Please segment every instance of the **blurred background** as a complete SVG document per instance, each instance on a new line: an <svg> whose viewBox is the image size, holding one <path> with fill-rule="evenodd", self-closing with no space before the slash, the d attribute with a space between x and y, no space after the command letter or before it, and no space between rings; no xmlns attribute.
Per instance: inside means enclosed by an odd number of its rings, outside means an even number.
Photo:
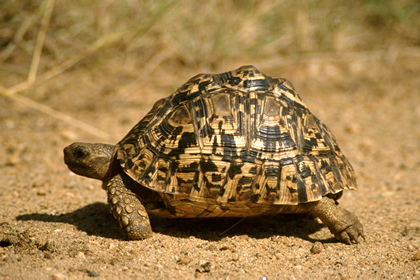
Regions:
<svg viewBox="0 0 420 280"><path fill-rule="evenodd" d="M418 79L418 60L420 56L420 3L415 0L365 0L347 1L315 0L282 1L264 0L213 1L139 0L103 1L3 0L0 4L0 93L6 98L1 101L4 109L13 100L23 106L24 110L34 110L50 116L52 124L45 120L39 125L60 132L64 141L73 141L81 137L116 142L151 108L156 100L170 94L191 77L202 72L216 73L232 70L246 64L252 64L268 75L289 79L296 87L301 96L322 120L327 117L345 121L345 126L338 122L335 129L360 133L359 124L346 120L345 110L353 113L360 104L379 103L386 96L411 95ZM0 110L0 115L4 120L12 116L7 110ZM6 129L16 128L17 123L8 119ZM399 91L390 90L390 86L399 84ZM340 101L344 107L337 106Z"/></svg>
<svg viewBox="0 0 420 280"><path fill-rule="evenodd" d="M232 1L215 0L206 2L189 0L179 1L170 0L152 1L143 0L99 1L71 1L29 0L25 1L3 0L0 5L0 61L4 72L17 80L10 79L8 85L26 77L38 36L46 28L39 73L44 73L69 59L75 60L71 67L72 72L79 69L102 72L117 61L124 62L115 73L133 70L137 71L136 77L160 68L172 67L178 71L212 71L221 69L226 65L290 57L296 58L308 54L334 54L346 52L358 52L415 46L420 44L419 2L414 0L359 0L353 1L309 0L287 1L244 0Z"/></svg>

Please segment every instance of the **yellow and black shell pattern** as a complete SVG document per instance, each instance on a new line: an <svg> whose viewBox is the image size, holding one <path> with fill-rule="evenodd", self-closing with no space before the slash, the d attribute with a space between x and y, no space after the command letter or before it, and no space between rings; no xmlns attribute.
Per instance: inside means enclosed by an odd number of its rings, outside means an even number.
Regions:
<svg viewBox="0 0 420 280"><path fill-rule="evenodd" d="M205 202L209 205L237 205L243 203L265 205L293 205L320 200L324 196L338 193L345 189L356 189L356 183L353 169L340 150L330 130L312 114L297 94L289 81L266 76L253 66L244 66L236 70L220 74L200 74L192 78L171 95L158 101L151 110L127 135L118 145L117 157L124 171L135 181L145 187L165 195L167 200L190 202Z"/></svg>

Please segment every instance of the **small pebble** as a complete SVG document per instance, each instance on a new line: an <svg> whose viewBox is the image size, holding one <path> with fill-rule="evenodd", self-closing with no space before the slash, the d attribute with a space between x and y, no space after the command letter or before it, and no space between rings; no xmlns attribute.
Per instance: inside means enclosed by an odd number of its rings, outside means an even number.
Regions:
<svg viewBox="0 0 420 280"><path fill-rule="evenodd" d="M52 259L53 257L51 253L49 252L45 252L44 254L44 258L48 259Z"/></svg>
<svg viewBox="0 0 420 280"><path fill-rule="evenodd" d="M80 259L86 259L86 255L82 252L80 251L74 256Z"/></svg>
<svg viewBox="0 0 420 280"><path fill-rule="evenodd" d="M183 265L187 265L192 262L192 258L187 255L181 255L179 259L178 258L177 263Z"/></svg>
<svg viewBox="0 0 420 280"><path fill-rule="evenodd" d="M48 193L44 190L39 190L37 193L38 196L46 196L47 194Z"/></svg>
<svg viewBox="0 0 420 280"><path fill-rule="evenodd" d="M415 261L420 260L420 251L416 252L412 258L412 260L413 260Z"/></svg>
<svg viewBox="0 0 420 280"><path fill-rule="evenodd" d="M210 262L205 262L203 263L196 268L196 272L203 273L210 272L211 265Z"/></svg>
<svg viewBox="0 0 420 280"><path fill-rule="evenodd" d="M212 251L217 251L217 247L214 245L212 244L208 246L207 249L207 250Z"/></svg>
<svg viewBox="0 0 420 280"><path fill-rule="evenodd" d="M97 271L89 270L88 272L88 276L91 277L99 277L100 276L99 273L95 272Z"/></svg>
<svg viewBox="0 0 420 280"><path fill-rule="evenodd" d="M221 251L228 250L230 250L232 249L228 246L224 245L218 249Z"/></svg>
<svg viewBox="0 0 420 280"><path fill-rule="evenodd" d="M65 275L61 273L57 272L58 273L55 273L52 277L53 280L62 280L66 279Z"/></svg>
<svg viewBox="0 0 420 280"><path fill-rule="evenodd" d="M312 247L310 251L311 251L312 254L319 254L324 248L323 244L321 242L317 241Z"/></svg>

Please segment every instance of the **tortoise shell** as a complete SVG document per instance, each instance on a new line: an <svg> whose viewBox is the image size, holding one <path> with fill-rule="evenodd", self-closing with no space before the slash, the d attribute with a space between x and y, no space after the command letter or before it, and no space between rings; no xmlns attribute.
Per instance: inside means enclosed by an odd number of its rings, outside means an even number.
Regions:
<svg viewBox="0 0 420 280"><path fill-rule="evenodd" d="M220 74L200 74L192 78L171 95L158 101L147 115L118 143L116 156L125 173L141 185L160 194L167 205L202 203L201 209L211 213L211 206L217 204L219 208L236 206L238 214L242 209L240 205L251 204L262 206L293 205L320 200L324 196L338 193L345 189L356 189L356 183L353 169L339 148L330 130L312 114L295 91L291 83L285 79L277 79L265 75L253 66L243 66L236 70ZM197 208L185 211L196 212Z"/></svg>

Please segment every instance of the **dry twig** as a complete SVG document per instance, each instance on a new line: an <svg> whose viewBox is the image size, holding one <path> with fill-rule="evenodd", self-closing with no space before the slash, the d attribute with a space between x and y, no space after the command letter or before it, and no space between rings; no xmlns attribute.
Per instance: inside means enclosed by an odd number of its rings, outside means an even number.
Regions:
<svg viewBox="0 0 420 280"><path fill-rule="evenodd" d="M0 92L4 95L8 96L11 99L34 109L45 114L63 122L71 125L83 131L94 135L104 140L114 140L111 135L103 131L88 124L78 120L68 115L63 113L43 104L21 95L18 93L2 87L0 85Z"/></svg>

